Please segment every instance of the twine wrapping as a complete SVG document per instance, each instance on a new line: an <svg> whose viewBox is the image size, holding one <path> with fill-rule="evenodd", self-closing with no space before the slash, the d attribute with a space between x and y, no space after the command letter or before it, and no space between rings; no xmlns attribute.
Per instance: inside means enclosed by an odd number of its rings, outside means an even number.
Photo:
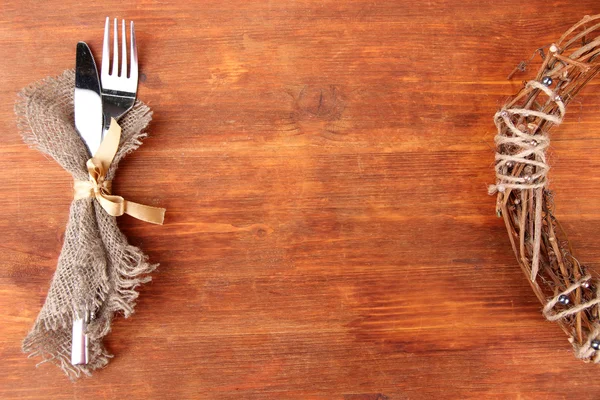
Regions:
<svg viewBox="0 0 600 400"><path fill-rule="evenodd" d="M49 361L59 366L70 378L74 379L106 365L112 356L103 346L103 338L108 334L114 314L120 311L127 317L132 314L138 294L134 288L151 279L149 275L158 265L148 263L147 257L139 248L129 245L125 237L118 228L115 217L108 214L100 205L96 197L78 196L72 203L57 268L51 283L46 300L31 330L23 342L23 351L42 358L41 363ZM89 182L90 176L86 165L89 157L85 146L74 127L73 109L74 71L70 70L55 78L48 78L22 90L15 107L19 129L24 141L32 147L48 155L72 175L75 181ZM113 160L107 164L94 190L110 191L110 183L114 178L119 161L128 153L138 148L146 135L145 130L151 119L151 110L139 100L120 121L122 132ZM87 327L89 342L89 364L72 366L70 360L72 320L76 317L81 318L90 309L94 316Z"/></svg>
<svg viewBox="0 0 600 400"><path fill-rule="evenodd" d="M548 189L547 175L549 170L546 153L550 143L550 130L561 123L565 115L566 107L586 84L600 72L600 39L598 35L600 15L587 16L564 33L556 43L549 46L546 55L543 49L537 49L544 59L535 79L531 80L495 114L494 119L497 128L495 166L496 184L489 187L489 194L497 193L496 213L504 219L513 250L537 297L543 305L543 314L548 320L557 322L567 334L574 348L576 357L586 361L600 362L600 283L575 257L565 234L553 213L553 194Z"/></svg>
<svg viewBox="0 0 600 400"><path fill-rule="evenodd" d="M561 98L553 93L547 86L536 81L529 81L525 87L533 91L537 90L544 92L557 107L558 115L554 115L547 113L524 108L513 108L503 109L497 112L494 119L498 132L495 139L497 149L511 149L510 151L496 152L496 172L497 184L489 186L489 193L504 192L508 189L515 189L522 190L535 189L535 196L538 200L542 195L541 189L546 186L549 167L547 163L546 152L550 142L549 136L544 132L535 133L537 125L533 124L520 129L515 126L514 120L529 118L534 118L543 123L550 123L557 125L561 123L565 113L565 106ZM534 227L533 255L530 279L534 282L539 269L539 252L541 244L542 216L542 201L537 201L535 210ZM515 164L522 166L526 174L514 176L508 170Z"/></svg>

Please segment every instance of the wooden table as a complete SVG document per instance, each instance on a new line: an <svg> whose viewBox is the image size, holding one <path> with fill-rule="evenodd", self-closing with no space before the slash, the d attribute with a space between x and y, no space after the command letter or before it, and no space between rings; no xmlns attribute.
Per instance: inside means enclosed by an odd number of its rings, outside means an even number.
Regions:
<svg viewBox="0 0 600 400"><path fill-rule="evenodd" d="M69 0L39 2L4 0L0 13L0 170L0 234L0 398L329 399L521 399L598 398L600 367L576 361L561 329L541 317L541 307L515 261L502 221L494 215L495 198L486 194L486 185L493 182L493 114L538 66L507 81L505 77L537 48L550 43L584 15L600 12L596 1L510 1L503 4L485 1L269 1L111 1L83 4ZM141 62L139 96L153 108L154 118L146 143L121 164L114 191L135 201L161 205L169 209L163 228L122 216L118 222L132 243L143 248L161 268L143 289L133 318L117 318L105 344L116 356L106 369L73 384L54 365L40 365L20 352L20 344L43 304L61 247L71 196L71 179L57 164L21 143L12 109L17 92L26 85L74 66L76 41L87 40L99 59L105 15L135 19ZM553 134L551 184L556 193L557 217L563 222L580 259L597 268L600 257L600 94L597 83L591 83L570 107L565 121Z"/></svg>

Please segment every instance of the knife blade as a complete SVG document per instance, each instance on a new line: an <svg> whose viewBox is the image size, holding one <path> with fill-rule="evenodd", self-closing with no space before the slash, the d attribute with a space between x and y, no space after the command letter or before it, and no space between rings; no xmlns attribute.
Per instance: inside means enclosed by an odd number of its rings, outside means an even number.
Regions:
<svg viewBox="0 0 600 400"><path fill-rule="evenodd" d="M91 156L93 156L100 145L103 134L103 114L100 82L95 62L92 54L88 46L84 41L77 44L76 57L76 69L74 99L74 106L75 126L78 132L86 144Z"/></svg>
<svg viewBox="0 0 600 400"><path fill-rule="evenodd" d="M76 50L76 62L74 98L74 113L75 127L85 143L91 156L95 154L101 143L103 134L103 114L100 82L94 58L86 42L78 42ZM87 326L90 321L90 312L86 311L82 318L74 318L72 330L71 364L76 365L87 364L89 359L89 339L87 333Z"/></svg>

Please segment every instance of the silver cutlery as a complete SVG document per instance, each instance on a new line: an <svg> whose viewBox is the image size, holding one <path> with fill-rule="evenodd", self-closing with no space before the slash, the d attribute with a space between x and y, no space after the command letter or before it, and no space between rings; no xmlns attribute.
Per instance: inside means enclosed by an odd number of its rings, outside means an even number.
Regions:
<svg viewBox="0 0 600 400"><path fill-rule="evenodd" d="M100 145L103 128L103 114L100 83L96 66L93 56L87 44L79 41L76 52L76 71L74 95L74 115L75 127L87 146L92 157ZM76 316L73 321L72 334L71 363L74 365L87 364L89 355L88 346L87 325L90 319L90 315L87 310L84 316Z"/></svg>
<svg viewBox="0 0 600 400"><path fill-rule="evenodd" d="M114 19L113 37L112 67L109 71L109 59L110 21L107 16L105 24L101 73L100 80L93 56L87 44L80 41L77 46L76 69L76 80L74 96L75 120L76 128L89 150L90 156L94 156L110 126L111 117L117 120L132 108L136 100L138 81L138 57L133 20L130 24L130 48L128 61L125 21L121 23L121 63L119 71L119 51L117 19ZM93 313L88 310L82 318L75 318L73 322L72 337L71 361L73 365L87 364L89 360L87 326L92 318Z"/></svg>

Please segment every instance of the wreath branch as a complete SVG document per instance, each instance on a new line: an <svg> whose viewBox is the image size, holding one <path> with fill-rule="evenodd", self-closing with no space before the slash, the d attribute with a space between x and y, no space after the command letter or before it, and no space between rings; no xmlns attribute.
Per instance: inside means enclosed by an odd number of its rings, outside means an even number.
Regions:
<svg viewBox="0 0 600 400"><path fill-rule="evenodd" d="M535 78L531 80L495 114L494 119L497 128L495 166L496 184L489 187L489 194L497 194L496 213L503 218L513 250L537 297L543 305L543 314L548 320L557 322L567 334L577 357L586 361L600 362L600 280L575 258L570 244L564 231L554 215L553 194L548 188L547 176L549 169L546 153L550 143L550 131L564 120L566 108L584 86L600 72L600 15L587 16L564 33L560 39L549 46L547 52L535 50L544 58ZM510 78L518 71L524 71L529 62L523 62L511 73Z"/></svg>

